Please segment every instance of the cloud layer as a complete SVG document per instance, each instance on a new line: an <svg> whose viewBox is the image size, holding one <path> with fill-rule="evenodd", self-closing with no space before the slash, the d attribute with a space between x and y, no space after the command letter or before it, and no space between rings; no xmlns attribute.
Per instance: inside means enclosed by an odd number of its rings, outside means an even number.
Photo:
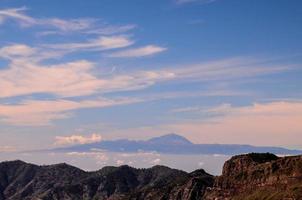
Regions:
<svg viewBox="0 0 302 200"><path fill-rule="evenodd" d="M212 143L231 143L262 145L297 145L298 141L296 140L302 132L302 103L298 102L276 101L278 102L264 103L258 103L250 106L234 107L228 104L224 104L213 108L207 109L203 108L199 109L182 109L182 112L195 112L212 114L212 118L204 120L195 120L169 125L165 128L181 133L188 133L189 138L193 141Z"/></svg>
<svg viewBox="0 0 302 200"><path fill-rule="evenodd" d="M102 74L95 74L94 70L99 67L94 63L87 60L79 60L68 62L61 61L59 64L45 64L44 60L56 57L62 52L49 49L42 49L39 47L32 47L22 44L14 44L0 48L0 57L7 60L9 64L6 68L0 70L0 98L9 98L26 96L38 94L50 95L55 99L49 100L41 100L37 99L29 100L24 99L16 103L4 104L0 104L0 121L15 125L49 125L54 120L67 118L71 116L70 112L75 110L87 108L99 108L111 106L122 105L150 100L159 97L153 97L136 99L125 97L112 99L103 97L104 94L122 91L136 91L146 89L157 84L162 84L175 81L212 83L218 81L227 81L247 78L282 72L290 70L293 66L278 65L268 62L254 59L238 58L226 59L202 63L193 65L170 67L153 70L131 70L122 73ZM107 49L111 45L118 48L117 42L107 42ZM81 97L85 100L78 101L66 99L72 97ZM97 98L91 98L90 95L97 95Z"/></svg>

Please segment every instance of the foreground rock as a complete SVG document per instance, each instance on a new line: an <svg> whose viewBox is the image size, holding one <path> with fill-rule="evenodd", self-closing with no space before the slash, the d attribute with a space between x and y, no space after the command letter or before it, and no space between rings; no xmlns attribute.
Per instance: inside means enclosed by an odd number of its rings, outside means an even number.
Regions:
<svg viewBox="0 0 302 200"><path fill-rule="evenodd" d="M227 199L237 199L260 200L264 199L275 200L298 200L302 199L302 156L298 156L284 157L280 158L272 154L257 154L254 153L245 155L235 156L224 164L222 176L216 177L214 187L208 189L204 199L210 200L214 199L218 200Z"/></svg>
<svg viewBox="0 0 302 200"><path fill-rule="evenodd" d="M217 177L208 174L203 170L197 170L191 173L188 173L162 166L157 166L147 169L136 169L128 166L114 167L107 167L95 172L86 172L66 164L62 164L47 166L38 166L19 161L6 162L0 163L0 200L74 200L100 200L104 199L115 200L204 200L227 200L231 199L238 200L283 200L298 200L302 199L302 156L284 157L280 158L272 154L256 154L254 153L245 155L235 156L225 163L222 175Z"/></svg>

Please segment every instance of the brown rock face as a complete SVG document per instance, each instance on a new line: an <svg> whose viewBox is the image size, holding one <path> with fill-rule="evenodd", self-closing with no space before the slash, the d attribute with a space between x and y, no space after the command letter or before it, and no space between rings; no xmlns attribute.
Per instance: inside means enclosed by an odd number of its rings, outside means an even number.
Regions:
<svg viewBox="0 0 302 200"><path fill-rule="evenodd" d="M253 154L246 154L248 155L235 156L225 163L223 170L223 174L215 179L214 187L208 189L204 199L251 199L259 200L262 199L274 199L278 200L285 199L290 199L294 200L298 199L302 199L302 156L284 157L280 158L272 154Z"/></svg>

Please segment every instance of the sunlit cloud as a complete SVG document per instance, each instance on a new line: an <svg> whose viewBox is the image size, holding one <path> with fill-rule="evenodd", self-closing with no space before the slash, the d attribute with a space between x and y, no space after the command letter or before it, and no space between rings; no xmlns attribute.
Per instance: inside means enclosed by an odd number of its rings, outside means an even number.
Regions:
<svg viewBox="0 0 302 200"><path fill-rule="evenodd" d="M79 135L63 136L56 136L55 139L55 145L67 145L84 144L88 144L92 143L99 142L102 140L102 136L99 134L95 134L95 133L88 136Z"/></svg>

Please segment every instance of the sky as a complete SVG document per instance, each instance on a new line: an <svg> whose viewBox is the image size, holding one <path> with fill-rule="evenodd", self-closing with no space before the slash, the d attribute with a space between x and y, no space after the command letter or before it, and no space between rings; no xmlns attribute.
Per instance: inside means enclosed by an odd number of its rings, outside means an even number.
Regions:
<svg viewBox="0 0 302 200"><path fill-rule="evenodd" d="M30 0L0 0L0 152L46 148L120 138L133 139L145 139L169 133L176 133L185 137L195 143L212 143L266 145L302 149L302 142L296 138L302 138L302 1L298 0L134 0L128 1L106 0L54 0L50 1Z"/></svg>

